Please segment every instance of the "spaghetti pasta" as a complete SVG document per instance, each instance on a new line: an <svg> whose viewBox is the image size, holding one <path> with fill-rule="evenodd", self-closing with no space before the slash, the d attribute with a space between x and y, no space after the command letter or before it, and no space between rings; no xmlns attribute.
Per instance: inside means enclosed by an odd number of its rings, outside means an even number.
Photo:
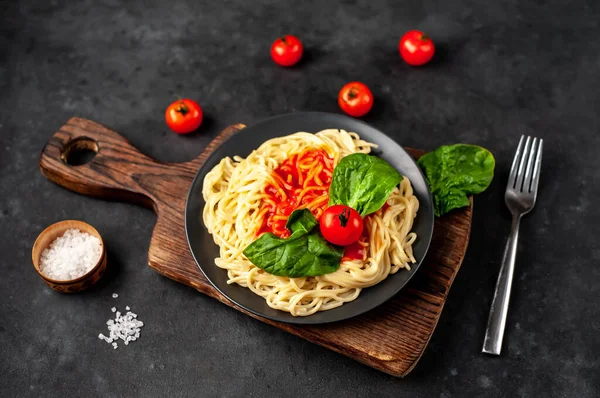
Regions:
<svg viewBox="0 0 600 398"><path fill-rule="evenodd" d="M228 271L229 284L236 283L265 298L270 307L289 312L295 316L305 316L338 307L357 298L362 288L373 286L401 269L410 269L410 265L416 261L411 247L417 237L411 230L419 205L408 178L404 177L399 186L394 189L383 207L364 218L365 233L357 243L347 248L339 269L332 273L314 277L291 278L272 275L253 265L243 254L244 249L264 232L271 232L283 238L290 236L285 227L288 215L297 208L308 208L317 220L326 208L329 199L327 194L334 168L344 156L354 153L369 153L375 145L361 139L357 134L335 129L327 129L314 134L301 132L268 140L244 159L238 156L225 158L206 175L203 184L203 194L206 204L203 210L203 221L220 250L220 256L215 259L215 265Z"/></svg>

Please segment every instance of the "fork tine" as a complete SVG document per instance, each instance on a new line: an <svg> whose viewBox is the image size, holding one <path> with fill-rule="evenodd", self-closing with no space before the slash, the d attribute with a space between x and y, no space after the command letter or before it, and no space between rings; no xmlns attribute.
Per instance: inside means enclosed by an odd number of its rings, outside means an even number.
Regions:
<svg viewBox="0 0 600 398"><path fill-rule="evenodd" d="M521 136L513 161L509 176L508 186L512 188L514 188L516 181L519 161L523 149L523 145L525 136Z"/></svg>
<svg viewBox="0 0 600 398"><path fill-rule="evenodd" d="M519 166L516 179L516 184L513 188L520 191L522 190L525 173L525 168L527 159L530 154L530 146L531 138L529 135L526 140Z"/></svg>
<svg viewBox="0 0 600 398"><path fill-rule="evenodd" d="M542 160L543 140L544 139L540 139L537 154L533 171L532 180L530 190L533 193L537 193L538 186L541 167Z"/></svg>
<svg viewBox="0 0 600 398"><path fill-rule="evenodd" d="M531 179L533 170L534 159L536 156L536 150L537 150L536 146L538 138L534 137L532 141L529 153L525 155L527 155L527 164L525 172L524 181L522 191L526 192L530 192L531 183Z"/></svg>

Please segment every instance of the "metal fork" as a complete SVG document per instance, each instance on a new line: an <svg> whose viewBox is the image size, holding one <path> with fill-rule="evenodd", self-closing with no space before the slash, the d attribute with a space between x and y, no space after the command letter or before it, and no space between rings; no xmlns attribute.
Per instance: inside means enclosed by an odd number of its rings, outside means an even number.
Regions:
<svg viewBox="0 0 600 398"><path fill-rule="evenodd" d="M520 218L532 210L536 201L542 158L543 140L535 138L522 136L519 143L513 162L505 194L505 202L512 215L512 227L506 246L490 310L482 352L494 355L500 355L506 320L517 251Z"/></svg>

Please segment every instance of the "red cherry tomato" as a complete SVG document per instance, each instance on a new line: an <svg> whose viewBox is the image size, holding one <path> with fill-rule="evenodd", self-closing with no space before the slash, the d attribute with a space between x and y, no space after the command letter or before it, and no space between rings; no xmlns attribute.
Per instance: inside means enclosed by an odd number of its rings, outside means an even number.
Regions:
<svg viewBox="0 0 600 398"><path fill-rule="evenodd" d="M324 211L320 219L320 229L324 238L331 243L341 246L347 246L357 241L361 236L363 229L363 221L359 213L355 210L347 206L341 205L333 205Z"/></svg>
<svg viewBox="0 0 600 398"><path fill-rule="evenodd" d="M203 118L203 112L199 104L190 99L182 99L172 103L166 110L165 117L167 125L175 132L179 134L187 134L197 129L201 125Z"/></svg>
<svg viewBox="0 0 600 398"><path fill-rule="evenodd" d="M303 54L303 46L300 40L296 37L292 35L286 35L275 40L271 47L271 57L279 65L287 67L296 64L301 58Z"/></svg>
<svg viewBox="0 0 600 398"><path fill-rule="evenodd" d="M342 110L353 117L359 117L363 116L369 112L373 105L373 96L370 90L365 84L358 82L352 82L345 85L340 91L338 97L338 103Z"/></svg>
<svg viewBox="0 0 600 398"><path fill-rule="evenodd" d="M429 62L433 57L435 50L434 44L430 38L422 32L417 30L411 30L404 35L400 40L399 45L399 51L404 61L410 65L417 66L423 65Z"/></svg>

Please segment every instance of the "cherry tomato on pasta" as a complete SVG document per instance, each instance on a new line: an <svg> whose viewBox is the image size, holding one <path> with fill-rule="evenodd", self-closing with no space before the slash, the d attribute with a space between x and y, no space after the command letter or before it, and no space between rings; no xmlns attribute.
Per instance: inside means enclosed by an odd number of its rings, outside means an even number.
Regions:
<svg viewBox="0 0 600 398"><path fill-rule="evenodd" d="M320 219L320 229L323 236L326 240L333 244L341 246L347 246L357 241L361 236L363 229L363 221L360 215L356 210L344 205L333 205L324 211Z"/></svg>
<svg viewBox="0 0 600 398"><path fill-rule="evenodd" d="M199 104L191 99L182 99L172 103L167 109L165 113L166 124L175 132L179 134L187 134L197 129L201 125L203 118L203 113Z"/></svg>
<svg viewBox="0 0 600 398"><path fill-rule="evenodd" d="M271 47L271 57L279 65L287 67L296 64L301 58L303 54L303 46L301 41L296 37L292 35L286 35L275 40Z"/></svg>
<svg viewBox="0 0 600 398"><path fill-rule="evenodd" d="M369 112L373 105L373 96L369 88L364 84L360 82L350 82L341 89L338 96L338 103L342 110L353 117L359 117L363 116Z"/></svg>
<svg viewBox="0 0 600 398"><path fill-rule="evenodd" d="M413 66L419 66L428 63L433 57L435 50L434 44L430 38L422 32L417 30L411 30L404 35L400 40L399 45L399 50L400 54L406 63Z"/></svg>

